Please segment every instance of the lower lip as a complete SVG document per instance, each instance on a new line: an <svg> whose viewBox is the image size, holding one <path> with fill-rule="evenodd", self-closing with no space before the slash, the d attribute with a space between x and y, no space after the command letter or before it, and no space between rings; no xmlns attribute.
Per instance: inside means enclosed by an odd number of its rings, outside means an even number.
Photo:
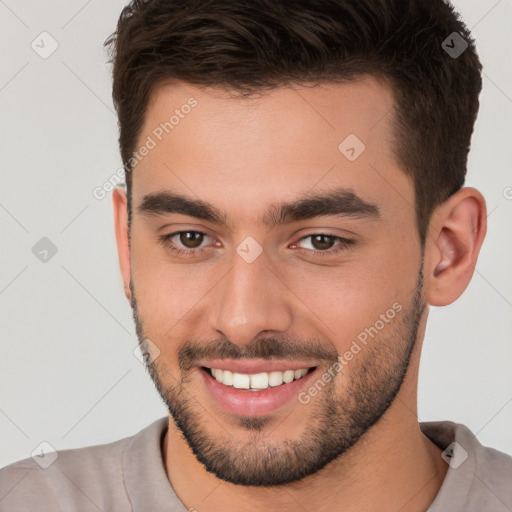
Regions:
<svg viewBox="0 0 512 512"><path fill-rule="evenodd" d="M212 377L208 371L200 367L199 372L205 386L216 403L225 411L232 414L249 417L255 417L265 415L273 412L288 403L294 400L298 400L298 396L302 388L304 388L317 372L318 368L310 371L303 377L286 384L269 388L259 391L252 391L244 389L239 389L222 384Z"/></svg>

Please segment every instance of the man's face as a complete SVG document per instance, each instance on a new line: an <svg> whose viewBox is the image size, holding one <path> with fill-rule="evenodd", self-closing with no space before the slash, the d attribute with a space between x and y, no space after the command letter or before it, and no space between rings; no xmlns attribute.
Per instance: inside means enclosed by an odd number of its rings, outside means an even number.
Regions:
<svg viewBox="0 0 512 512"><path fill-rule="evenodd" d="M158 356L149 366L151 375L175 422L200 462L219 478L243 485L280 485L316 472L354 444L388 409L403 382L424 308L421 292L422 255L415 225L413 185L392 152L393 99L390 91L372 79L352 83L276 89L257 99L233 99L224 94L182 84L163 87L153 93L138 146L146 144L150 149L133 171L131 246L131 280L132 302L139 340L148 339ZM162 193L182 196L190 202L171 200ZM210 368L216 368L222 383L213 378ZM216 215L203 211L207 202ZM161 127L174 114L171 124Z"/></svg>

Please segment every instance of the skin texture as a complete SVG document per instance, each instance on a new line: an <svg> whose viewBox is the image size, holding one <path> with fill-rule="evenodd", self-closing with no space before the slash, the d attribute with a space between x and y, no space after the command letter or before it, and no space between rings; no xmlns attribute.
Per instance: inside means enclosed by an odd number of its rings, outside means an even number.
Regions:
<svg viewBox="0 0 512 512"><path fill-rule="evenodd" d="M417 387L419 360L429 305L444 306L459 298L469 283L486 230L486 207L482 195L473 188L463 188L435 210L423 252L415 225L413 182L401 169L392 147L393 95L383 82L367 76L355 82L310 87L277 88L256 99L229 98L225 92L178 83L162 86L153 93L139 140L141 144L178 108L193 96L198 103L137 165L133 172L131 244L129 248L126 197L122 189L116 189L113 198L119 259L126 295L132 306L140 340L147 338L159 349L159 356L148 368L169 410L169 430L163 444L163 457L170 482L183 504L201 511L282 510L426 510L438 492L447 470L439 449L420 432L417 415ZM402 308L308 405L294 399L271 414L256 419L226 414L207 394L193 360L184 358L184 349L195 347L198 355L248 357L281 354L280 360L308 354L322 369L346 353L354 339L397 302ZM280 224L270 228L260 221L269 204L295 200L309 193L322 192L344 186L379 208L380 217L326 216ZM226 227L183 214L145 215L137 210L147 193L168 190L212 204L226 216ZM158 238L181 230L207 233L200 246L208 248L193 256L175 255ZM355 161L349 161L337 147L350 134L355 134L367 147ZM235 250L250 235L264 251L249 264ZM315 246L309 235L326 234L352 239L355 243L335 254L336 238ZM272 481L281 484L286 476L293 481L278 486L256 487ZM332 246L331 256L314 256ZM290 442L302 456L291 457ZM176 247L186 247L177 235L173 240Z"/></svg>

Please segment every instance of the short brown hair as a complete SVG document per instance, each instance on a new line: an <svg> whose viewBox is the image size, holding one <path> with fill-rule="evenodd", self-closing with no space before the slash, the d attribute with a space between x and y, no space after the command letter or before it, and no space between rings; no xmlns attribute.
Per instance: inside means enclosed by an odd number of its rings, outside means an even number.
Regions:
<svg viewBox="0 0 512 512"><path fill-rule="evenodd" d="M344 82L365 74L384 76L391 84L395 101L394 128L395 154L414 183L416 218L420 240L423 246L432 210L464 185L471 136L479 105L478 97L482 86L480 63L470 34L451 4L442 0L237 0L226 1L195 0L132 0L122 11L115 32L105 41L113 66L113 99L119 118L119 145L126 176L129 216L131 220L131 159L143 125L150 95L160 83L175 79L203 87L221 87L243 97L281 86L329 82ZM468 47L457 57L442 48L446 39L449 47L455 46L455 41Z"/></svg>

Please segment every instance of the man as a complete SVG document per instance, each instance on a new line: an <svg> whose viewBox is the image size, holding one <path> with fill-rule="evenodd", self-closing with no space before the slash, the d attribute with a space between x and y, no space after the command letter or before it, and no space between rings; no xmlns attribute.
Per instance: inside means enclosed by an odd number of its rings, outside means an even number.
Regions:
<svg viewBox="0 0 512 512"><path fill-rule="evenodd" d="M170 414L133 436L105 445L65 451L45 470L30 458L2 470L0 510L296 511L512 511L512 457L482 446L466 426L448 421L417 423L418 366L429 306L445 306L456 300L469 284L486 231L486 201L476 189L463 187L469 146L481 87L481 67L470 34L449 5L439 0L339 0L280 2L264 0L227 2L150 0L131 2L122 12L116 32L107 42L113 53L113 96L119 118L121 155L126 169L126 190L116 188L113 199L120 268L147 368Z"/></svg>

